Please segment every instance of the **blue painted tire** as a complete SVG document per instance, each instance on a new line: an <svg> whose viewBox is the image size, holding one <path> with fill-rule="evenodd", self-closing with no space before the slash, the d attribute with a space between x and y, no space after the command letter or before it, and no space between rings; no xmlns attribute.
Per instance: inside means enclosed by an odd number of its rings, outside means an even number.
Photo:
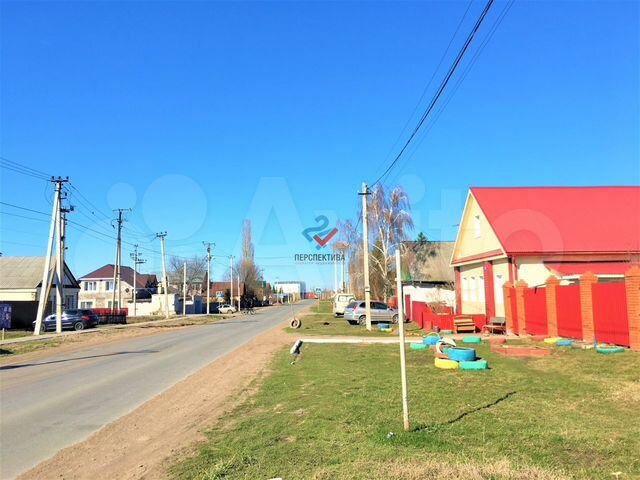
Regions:
<svg viewBox="0 0 640 480"><path fill-rule="evenodd" d="M621 346L609 345L597 345L595 350L599 353L605 354L620 353L625 351L625 348Z"/></svg>
<svg viewBox="0 0 640 480"><path fill-rule="evenodd" d="M467 337L463 337L462 342L465 343L473 344L477 344L481 343L481 337L475 336L469 336Z"/></svg>
<svg viewBox="0 0 640 480"><path fill-rule="evenodd" d="M389 328L389 324L387 323L378 323L377 326L380 329L387 329Z"/></svg>
<svg viewBox="0 0 640 480"><path fill-rule="evenodd" d="M423 343L430 346L432 345L436 345L436 344L440 339L440 337L436 336L427 336L423 337Z"/></svg>
<svg viewBox="0 0 640 480"><path fill-rule="evenodd" d="M565 339L563 340L558 340L556 343L557 346L568 346L572 345L575 341L576 340L569 339Z"/></svg>
<svg viewBox="0 0 640 480"><path fill-rule="evenodd" d="M476 352L474 348L453 347L448 350L447 354L448 354L450 360L461 361L476 361Z"/></svg>
<svg viewBox="0 0 640 480"><path fill-rule="evenodd" d="M459 362L459 369L464 370L484 370L488 368L488 362L485 360L476 360L474 361L463 361Z"/></svg>
<svg viewBox="0 0 640 480"><path fill-rule="evenodd" d="M427 346L426 344L413 342L411 343L410 344L410 349L417 350L424 350L428 347Z"/></svg>

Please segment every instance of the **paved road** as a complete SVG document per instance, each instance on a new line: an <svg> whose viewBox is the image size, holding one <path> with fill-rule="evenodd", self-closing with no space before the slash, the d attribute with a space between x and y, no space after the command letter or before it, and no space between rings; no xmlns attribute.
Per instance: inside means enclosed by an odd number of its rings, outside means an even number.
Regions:
<svg viewBox="0 0 640 480"><path fill-rule="evenodd" d="M121 417L189 375L277 324L291 317L291 308L298 310L308 305L308 300L292 306L268 308L257 314L145 337L133 338L93 347L67 354L52 354L35 362L0 367L0 479L13 478L55 454L58 450L83 440L109 422Z"/></svg>

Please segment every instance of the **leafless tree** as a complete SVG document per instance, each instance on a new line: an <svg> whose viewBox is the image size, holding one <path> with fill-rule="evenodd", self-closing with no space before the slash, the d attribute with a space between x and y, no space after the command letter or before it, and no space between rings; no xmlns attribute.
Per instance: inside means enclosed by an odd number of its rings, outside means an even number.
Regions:
<svg viewBox="0 0 640 480"><path fill-rule="evenodd" d="M169 279L169 283L173 285L178 291L182 291L184 276L184 264L186 261L187 267L187 275L186 275L188 290L191 294L201 293L203 285L206 281L207 261L204 256L195 255L188 259L173 256L169 258L167 272Z"/></svg>

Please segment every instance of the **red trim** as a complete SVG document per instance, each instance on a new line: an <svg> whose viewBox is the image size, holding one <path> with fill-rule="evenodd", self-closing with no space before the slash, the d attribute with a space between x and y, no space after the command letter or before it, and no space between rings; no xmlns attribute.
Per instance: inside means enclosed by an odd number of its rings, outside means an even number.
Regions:
<svg viewBox="0 0 640 480"><path fill-rule="evenodd" d="M493 269L493 265L490 261L485 261L483 266L484 274L485 303L485 312L488 319L495 317L495 299L494 288Z"/></svg>
<svg viewBox="0 0 640 480"><path fill-rule="evenodd" d="M454 267L455 277L455 291L456 313L459 314L462 310L461 286L461 273L459 267Z"/></svg>
<svg viewBox="0 0 640 480"><path fill-rule="evenodd" d="M497 249L492 251L487 252L480 254L470 256L458 259L452 262L452 265L457 265L468 262L476 260L482 260L504 254L502 250Z"/></svg>

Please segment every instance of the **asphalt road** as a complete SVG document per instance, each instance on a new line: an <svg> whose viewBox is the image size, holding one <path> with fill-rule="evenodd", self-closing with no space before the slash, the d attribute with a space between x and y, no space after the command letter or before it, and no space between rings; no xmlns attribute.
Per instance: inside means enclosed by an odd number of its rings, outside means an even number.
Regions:
<svg viewBox="0 0 640 480"><path fill-rule="evenodd" d="M308 300L292 306L266 308L256 314L149 336L126 339L65 354L53 353L34 362L0 367L0 479L13 478L55 454L59 450L83 440L106 424L130 412L145 402L206 365L281 322L291 317L291 308L297 311L309 304Z"/></svg>

